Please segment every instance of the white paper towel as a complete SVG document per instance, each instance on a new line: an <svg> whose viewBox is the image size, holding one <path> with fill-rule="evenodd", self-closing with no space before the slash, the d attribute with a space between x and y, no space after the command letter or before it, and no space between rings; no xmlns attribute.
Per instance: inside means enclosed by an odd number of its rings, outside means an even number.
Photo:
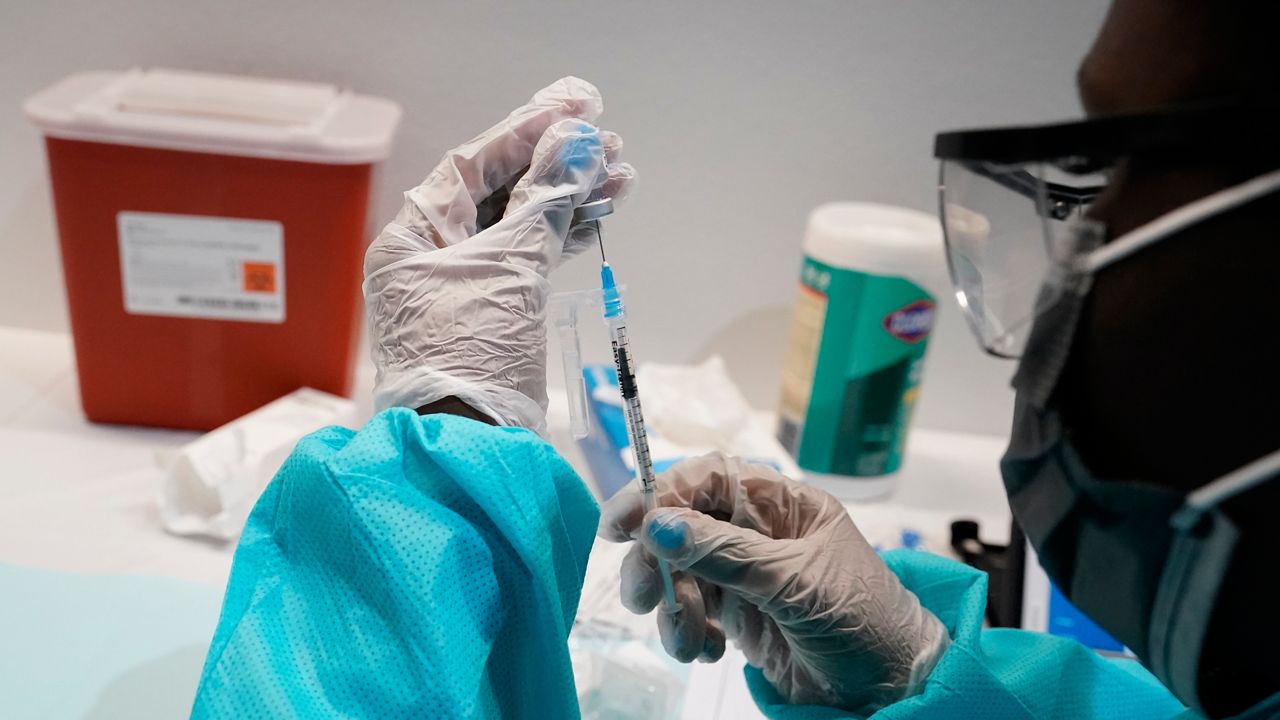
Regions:
<svg viewBox="0 0 1280 720"><path fill-rule="evenodd" d="M653 457L694 456L716 451L749 459L768 461L778 466L782 473L796 479L802 479L803 473L775 437L771 414L754 412L728 373L723 359L718 354L697 365L641 364L636 382L641 389L646 423L655 432L649 436Z"/></svg>
<svg viewBox="0 0 1280 720"><path fill-rule="evenodd" d="M350 400L304 387L204 435L176 451L165 453L158 459L163 471L159 499L160 515L165 528L175 534L205 536L229 541L239 536L252 506L300 438L324 426L350 424L354 418L354 403Z"/></svg>

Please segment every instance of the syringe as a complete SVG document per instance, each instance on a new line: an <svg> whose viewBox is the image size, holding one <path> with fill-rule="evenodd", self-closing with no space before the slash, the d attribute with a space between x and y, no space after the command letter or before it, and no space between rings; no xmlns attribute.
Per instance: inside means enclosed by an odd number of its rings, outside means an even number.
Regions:
<svg viewBox="0 0 1280 720"><path fill-rule="evenodd" d="M657 507L655 477L634 373L635 365L630 348L626 324L626 316L615 281L612 269L605 257L599 219L612 213L612 200L604 199L585 203L575 212L575 222L592 222L600 246L602 259L601 274L604 304L604 319L609 331L618 378L628 434L633 453L636 476L640 484L642 504L646 514ZM678 612L670 568L665 560L658 559L657 563L663 586L663 610L669 613Z"/></svg>

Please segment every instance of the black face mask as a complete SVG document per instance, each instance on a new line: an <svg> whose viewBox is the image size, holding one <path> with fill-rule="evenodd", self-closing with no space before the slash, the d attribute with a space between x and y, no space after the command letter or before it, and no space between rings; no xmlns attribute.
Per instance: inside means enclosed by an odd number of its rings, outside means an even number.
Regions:
<svg viewBox="0 0 1280 720"><path fill-rule="evenodd" d="M1053 298L1040 306L1013 384L1018 393L1011 443L1000 465L1011 506L1048 575L1078 607L1133 650L1182 701L1199 708L1197 693L1201 652L1222 583L1231 565L1240 531L1218 507L1223 501L1280 475L1280 450L1186 495L1155 483L1096 478L1088 469L1063 426L1052 399L1069 352L1091 275L1102 267L1160 239L1280 187L1280 172L1264 187L1248 184L1227 190L1179 210L1098 249L1104 230L1096 223L1081 220L1070 229L1072 250L1050 271L1043 296Z"/></svg>

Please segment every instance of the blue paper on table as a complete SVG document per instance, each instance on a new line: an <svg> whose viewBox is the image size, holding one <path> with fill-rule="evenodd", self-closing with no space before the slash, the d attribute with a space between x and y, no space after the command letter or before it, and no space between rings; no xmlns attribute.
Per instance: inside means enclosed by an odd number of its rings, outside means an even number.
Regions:
<svg viewBox="0 0 1280 720"><path fill-rule="evenodd" d="M528 430L487 425L451 415L420 416L403 407L377 414L358 432L332 426L302 439L255 506L240 540L222 614L204 669L192 717L415 717L575 717L578 707L567 643L598 518L598 507L579 478L550 445Z"/></svg>
<svg viewBox="0 0 1280 720"><path fill-rule="evenodd" d="M1122 653L1126 650L1123 644L1118 641L1072 604L1054 583L1050 582L1050 593L1047 632L1057 636L1071 638L1092 649L1108 652Z"/></svg>
<svg viewBox="0 0 1280 720"><path fill-rule="evenodd" d="M183 717L189 712L209 640L217 621L221 589L167 578L131 576L93 576L0 564L0 697L5 718L128 718L132 720Z"/></svg>
<svg viewBox="0 0 1280 720"><path fill-rule="evenodd" d="M633 478L633 474L624 460L624 453L629 451L630 443L627 434L625 418L620 402L620 393L616 369L611 366L594 364L584 367L583 372L591 417L590 432L586 437L579 440L579 447L589 467L596 486L604 498L609 498ZM612 401L601 400L602 395L619 398Z"/></svg>
<svg viewBox="0 0 1280 720"><path fill-rule="evenodd" d="M607 499L634 479L634 465L630 453L631 444L629 440L616 369L612 365L592 364L584 367L583 372L591 417L591 427L588 436L577 441L602 497ZM651 451L654 473L660 473L688 457L685 453L663 454L655 452L651 442ZM751 462L768 465L777 470L782 470L776 461L759 458L748 458ZM651 441L659 435L652 426L646 425L646 431ZM640 398L643 405L643 390Z"/></svg>

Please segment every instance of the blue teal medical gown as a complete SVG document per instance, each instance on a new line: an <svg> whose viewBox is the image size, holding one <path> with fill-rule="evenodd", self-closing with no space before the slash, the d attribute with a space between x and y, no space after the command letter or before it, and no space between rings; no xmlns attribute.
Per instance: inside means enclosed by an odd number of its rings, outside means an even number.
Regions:
<svg viewBox="0 0 1280 720"><path fill-rule="evenodd" d="M987 597L987 575L966 565L924 552L897 549L882 556L891 569L948 628L953 641L917 695L887 707L870 716L874 720L924 720L966 718L1001 720L1098 720L1195 719L1202 716L1187 709L1136 660L1102 656L1070 639L1014 629L982 629ZM764 714L775 720L829 720L865 717L826 707L788 705L757 669L746 668L748 687ZM1239 717L1243 720L1274 718L1280 715L1280 694Z"/></svg>
<svg viewBox="0 0 1280 720"><path fill-rule="evenodd" d="M579 715L567 644L598 519L598 506L571 467L534 433L443 415L420 417L409 409L391 409L376 416L358 432L332 426L303 438L255 505L237 548L221 615L206 659L192 714L193 718L567 718Z"/></svg>
<svg viewBox="0 0 1280 720"><path fill-rule="evenodd" d="M315 717L384 718L574 718L579 714L566 644L598 518L598 507L570 467L548 444L526 430L493 427L450 415L419 416L405 408L380 413L359 432L332 427L303 438L256 505L242 536L191 716L196 718ZM921 552L895 551L885 555L886 562L948 628L954 641L918 695L875 713L876 720L955 718L1071 720L1173 718L1183 707L1134 661L1105 659L1073 641L1015 630L982 630L987 577L961 564ZM747 683L764 713L780 720L848 718L850 713L829 708L786 705L758 671L747 667Z"/></svg>

